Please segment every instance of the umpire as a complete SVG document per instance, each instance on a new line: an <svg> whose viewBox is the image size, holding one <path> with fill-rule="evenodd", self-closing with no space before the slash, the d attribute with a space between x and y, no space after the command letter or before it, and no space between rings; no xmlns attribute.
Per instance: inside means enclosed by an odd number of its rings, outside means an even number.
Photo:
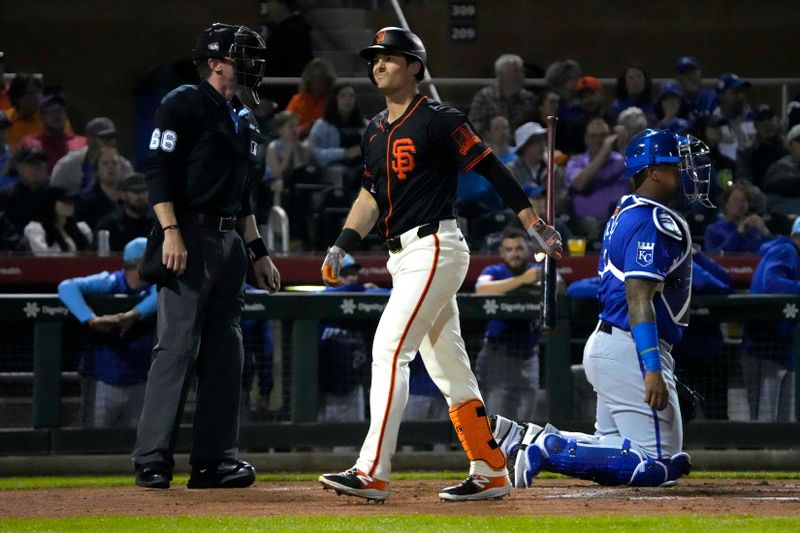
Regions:
<svg viewBox="0 0 800 533"><path fill-rule="evenodd" d="M202 81L197 86L183 85L167 95L157 109L146 174L150 198L159 223L149 238L157 243L162 239L160 265L156 251L156 269L159 275L157 335L133 457L137 485L149 488L169 488L174 465L173 452L187 392L195 369L197 373L197 399L190 461L192 468L188 488L247 487L255 481L254 467L238 459L239 412L243 355L242 335L239 325L243 304L243 290L249 253L258 286L275 292L280 286L279 274L258 231L249 202L248 178L262 138L252 113L236 95L238 87L246 89L257 103L255 92L263 76L265 44L259 35L246 27L216 23L202 32L192 54Z"/></svg>

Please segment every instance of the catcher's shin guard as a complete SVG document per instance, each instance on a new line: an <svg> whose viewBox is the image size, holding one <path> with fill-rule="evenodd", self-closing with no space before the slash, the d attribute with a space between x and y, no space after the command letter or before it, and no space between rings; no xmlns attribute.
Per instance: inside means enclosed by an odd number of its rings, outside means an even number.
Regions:
<svg viewBox="0 0 800 533"><path fill-rule="evenodd" d="M492 470L502 470L505 466L505 459L491 432L484 403L477 399L472 399L451 408L449 414L460 441L470 461L484 461Z"/></svg>
<svg viewBox="0 0 800 533"><path fill-rule="evenodd" d="M526 449L527 459L526 486L530 486L531 478L537 474L539 470L544 470L593 481L603 485L622 485L655 487L662 486L671 486L677 483L678 478L689 473L691 469L690 457L684 453L677 454L671 458L661 460L644 457L631 447L630 441L626 439L620 447L581 443L575 439L552 433L545 434Z"/></svg>
<svg viewBox="0 0 800 533"><path fill-rule="evenodd" d="M535 470L544 470L582 479L591 480L604 485L623 485L629 483L643 459L638 452L630 448L630 442L626 439L622 447L592 445L578 443L576 438L566 438L559 434L544 434L526 449L529 462L529 468Z"/></svg>

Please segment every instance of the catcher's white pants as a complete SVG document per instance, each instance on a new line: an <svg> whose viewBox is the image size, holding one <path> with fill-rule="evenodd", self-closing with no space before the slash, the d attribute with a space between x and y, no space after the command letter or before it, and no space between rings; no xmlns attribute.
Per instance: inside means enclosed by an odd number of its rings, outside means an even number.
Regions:
<svg viewBox="0 0 800 533"><path fill-rule="evenodd" d="M469 250L454 220L441 221L437 234L419 238L415 227L401 235L402 250L390 256L387 266L393 280L393 290L375 332L372 351L372 371L370 397L370 426L355 467L373 477L388 481L391 470L391 460L396 448L398 431L408 397L409 364L419 350L431 378L443 394L450 407L474 398L482 400L460 332L459 314L455 296L465 277L469 261ZM480 461L474 461L471 470L477 473L498 475Z"/></svg>
<svg viewBox="0 0 800 533"><path fill-rule="evenodd" d="M669 346L662 342L660 346L662 373L669 395L668 405L663 411L656 411L644 402L644 379L634 341L630 333L615 327L610 335L595 329L585 345L583 362L587 378L597 394L595 436L601 438L606 443L615 441L614 436L630 440L632 447L649 457L657 459L668 458L682 451L683 439L683 430L674 375L674 361L669 352Z"/></svg>

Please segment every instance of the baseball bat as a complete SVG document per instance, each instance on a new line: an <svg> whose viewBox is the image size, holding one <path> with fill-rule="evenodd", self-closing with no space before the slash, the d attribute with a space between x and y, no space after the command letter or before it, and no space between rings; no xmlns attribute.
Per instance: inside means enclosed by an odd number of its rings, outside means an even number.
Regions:
<svg viewBox="0 0 800 533"><path fill-rule="evenodd" d="M552 332L556 326L556 291L557 277L556 262L553 257L547 256L544 262L542 288L542 332ZM554 152L555 134L558 120L557 116L546 116L545 121L547 132L547 149L546 216L545 220L548 225L555 225L554 200L555 195L554 178Z"/></svg>

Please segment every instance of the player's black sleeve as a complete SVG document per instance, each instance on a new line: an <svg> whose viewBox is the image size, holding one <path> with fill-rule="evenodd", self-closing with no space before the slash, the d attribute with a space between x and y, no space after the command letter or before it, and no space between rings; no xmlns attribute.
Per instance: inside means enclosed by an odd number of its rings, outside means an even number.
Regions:
<svg viewBox="0 0 800 533"><path fill-rule="evenodd" d="M497 157L494 153L490 153L476 164L473 169L488 180L504 202L516 213L532 206L525 192L509 171Z"/></svg>

